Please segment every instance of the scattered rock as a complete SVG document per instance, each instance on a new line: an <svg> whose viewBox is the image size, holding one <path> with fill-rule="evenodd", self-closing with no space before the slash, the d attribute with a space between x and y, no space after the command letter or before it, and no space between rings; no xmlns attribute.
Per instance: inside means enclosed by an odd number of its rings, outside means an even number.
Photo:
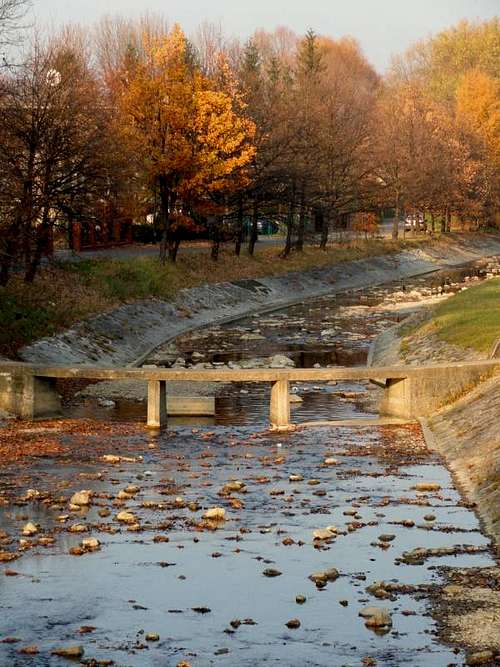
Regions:
<svg viewBox="0 0 500 667"><path fill-rule="evenodd" d="M160 637L161 636L157 633L148 633L145 635L145 639L146 641L155 642L159 641Z"/></svg>
<svg viewBox="0 0 500 667"><path fill-rule="evenodd" d="M225 521L225 508L216 507L207 510L203 515L205 519L216 521Z"/></svg>
<svg viewBox="0 0 500 667"><path fill-rule="evenodd" d="M38 529L34 523L30 522L26 523L28 524L25 524L22 530L22 534L26 536L30 536L35 534L38 533Z"/></svg>
<svg viewBox="0 0 500 667"><path fill-rule="evenodd" d="M70 505L81 506L86 506L90 505L91 501L91 490L82 490L73 494L70 500Z"/></svg>
<svg viewBox="0 0 500 667"><path fill-rule="evenodd" d="M307 598L303 595L297 595L295 599L297 604L303 604L305 603Z"/></svg>
<svg viewBox="0 0 500 667"><path fill-rule="evenodd" d="M84 650L82 646L71 646L69 647L63 647L55 649L50 652L53 654L61 657L72 658L79 658L83 656Z"/></svg>
<svg viewBox="0 0 500 667"><path fill-rule="evenodd" d="M290 619L286 624L286 626L290 629L295 629L299 628L301 624L299 620L300 619L293 618L295 619Z"/></svg>
<svg viewBox="0 0 500 667"><path fill-rule="evenodd" d="M439 491L441 488L440 484L432 482L419 482L413 487L415 490L423 492L432 492Z"/></svg>
<svg viewBox="0 0 500 667"><path fill-rule="evenodd" d="M392 626L392 619L390 613L387 609L370 606L364 608L359 612L359 616L365 618L365 625L368 627L388 627Z"/></svg>
<svg viewBox="0 0 500 667"><path fill-rule="evenodd" d="M278 570L273 568L268 568L264 570L262 574L267 577L271 577L270 578L279 576L283 573Z"/></svg>

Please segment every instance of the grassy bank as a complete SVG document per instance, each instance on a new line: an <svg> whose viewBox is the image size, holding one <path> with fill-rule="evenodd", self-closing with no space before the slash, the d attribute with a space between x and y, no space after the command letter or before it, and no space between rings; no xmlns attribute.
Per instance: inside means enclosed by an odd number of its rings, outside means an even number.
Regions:
<svg viewBox="0 0 500 667"><path fill-rule="evenodd" d="M171 299L180 289L194 287L204 283L212 283L245 278L253 278L312 268L398 251L405 244L385 241L361 241L345 245L332 246L326 251L308 247L301 253L294 253L285 260L280 257L281 248L277 246L260 246L254 257L244 254L238 259L230 250L222 251L218 262L213 262L206 251L181 253L176 264L160 265L155 257L147 256L124 259L101 258L62 264L41 270L33 285L24 284L21 275L12 279L6 288L0 288L0 355L14 357L19 348L39 338L53 334L82 319L125 303L146 298Z"/></svg>
<svg viewBox="0 0 500 667"><path fill-rule="evenodd" d="M440 340L464 348L471 348L483 353L488 353L491 349L494 342L500 338L500 278L495 278L459 293L437 306L433 312L432 319L420 327L416 333L418 337L430 333L436 334Z"/></svg>

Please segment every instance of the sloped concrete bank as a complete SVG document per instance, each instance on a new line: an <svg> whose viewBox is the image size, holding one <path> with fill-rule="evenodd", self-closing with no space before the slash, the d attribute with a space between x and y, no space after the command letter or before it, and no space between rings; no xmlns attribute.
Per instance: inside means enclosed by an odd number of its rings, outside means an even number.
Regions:
<svg viewBox="0 0 500 667"><path fill-rule="evenodd" d="M486 531L500 547L500 377L496 376L481 383L455 402L436 411L432 416L421 420L424 436L428 447L442 455L467 500L475 504ZM434 363L487 357L472 350L466 350L440 342L437 348L435 338L431 335L422 341L418 348L414 348L410 354L401 354L401 344L409 321L422 321L431 317L431 311L427 309L416 314L377 337L370 352L371 365Z"/></svg>
<svg viewBox="0 0 500 667"><path fill-rule="evenodd" d="M110 312L93 317L58 335L40 340L22 349L19 355L23 360L36 363L92 364L97 365L123 365L139 363L157 346L183 333L206 325L234 320L255 312L263 312L298 303L308 298L359 289L406 278L473 261L485 257L500 254L500 236L454 238L445 244L439 243L402 252L324 267L300 273L296 272L254 280L245 280L216 284L181 290L173 301L150 300L124 305Z"/></svg>

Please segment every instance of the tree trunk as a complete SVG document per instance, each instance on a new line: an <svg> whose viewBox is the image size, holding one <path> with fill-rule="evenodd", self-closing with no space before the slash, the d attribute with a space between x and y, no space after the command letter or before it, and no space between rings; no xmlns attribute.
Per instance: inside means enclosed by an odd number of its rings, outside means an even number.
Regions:
<svg viewBox="0 0 500 667"><path fill-rule="evenodd" d="M397 240L399 236L399 227L400 211L399 196L395 208L395 216L393 221L392 238L393 240Z"/></svg>
<svg viewBox="0 0 500 667"><path fill-rule="evenodd" d="M430 213L431 223L431 234L434 235L435 233L435 216L434 212L432 212Z"/></svg>
<svg viewBox="0 0 500 667"><path fill-rule="evenodd" d="M304 246L305 224L306 217L305 196L304 188L302 188L300 202L299 221L297 233L297 238L295 248L298 252L302 252Z"/></svg>
<svg viewBox="0 0 500 667"><path fill-rule="evenodd" d="M34 252L32 254L30 262L26 269L24 279L25 283L33 283L35 277L43 254L48 245L50 233L50 226L48 218L49 209L46 205L43 211L41 224L36 230L36 239Z"/></svg>
<svg viewBox="0 0 500 667"><path fill-rule="evenodd" d="M258 216L259 212L258 207L258 200L256 196L253 203L252 221L251 230L248 248L248 252L250 256L253 256L255 248L256 243L258 238Z"/></svg>
<svg viewBox="0 0 500 667"><path fill-rule="evenodd" d="M295 190L293 187L291 198L289 204L289 208L287 218L287 233L286 237L285 246L282 253L282 258L287 258L291 252L293 235L294 228L295 208Z"/></svg>
<svg viewBox="0 0 500 667"><path fill-rule="evenodd" d="M235 254L239 257L241 253L241 249L243 240L243 229L244 225L243 208L243 198L241 193L238 198L237 228L236 229Z"/></svg>
<svg viewBox="0 0 500 667"><path fill-rule="evenodd" d="M445 219L445 229L446 233L451 233L451 211L450 206L446 206Z"/></svg>
<svg viewBox="0 0 500 667"><path fill-rule="evenodd" d="M330 220L330 214L328 211L323 217L323 221L321 233L320 249L325 250L327 246L329 234Z"/></svg>
<svg viewBox="0 0 500 667"><path fill-rule="evenodd" d="M220 244L220 233L221 217L217 215L215 221L212 231L211 259L214 261L218 261Z"/></svg>

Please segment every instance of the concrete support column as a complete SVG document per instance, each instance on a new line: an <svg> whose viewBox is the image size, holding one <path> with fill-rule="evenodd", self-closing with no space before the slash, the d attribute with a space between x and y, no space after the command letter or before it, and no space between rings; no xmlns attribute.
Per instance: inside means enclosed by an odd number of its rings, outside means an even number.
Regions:
<svg viewBox="0 0 500 667"><path fill-rule="evenodd" d="M60 397L56 388L56 382L55 378L38 377L25 373L15 373L11 374L1 373L0 378L0 408L23 419L50 418L61 414L61 408Z"/></svg>
<svg viewBox="0 0 500 667"><path fill-rule="evenodd" d="M289 430L292 428L290 421L289 387L289 380L278 380L272 384L270 404L270 415L271 429L280 431Z"/></svg>
<svg viewBox="0 0 500 667"><path fill-rule="evenodd" d="M380 415L383 416L403 418L410 418L414 416L412 413L411 388L411 378L406 378L402 379L398 378L388 378L386 382L384 394L380 407Z"/></svg>
<svg viewBox="0 0 500 667"><path fill-rule="evenodd" d="M161 380L150 380L148 384L147 425L149 429L159 430L167 425L167 411L166 382Z"/></svg>

